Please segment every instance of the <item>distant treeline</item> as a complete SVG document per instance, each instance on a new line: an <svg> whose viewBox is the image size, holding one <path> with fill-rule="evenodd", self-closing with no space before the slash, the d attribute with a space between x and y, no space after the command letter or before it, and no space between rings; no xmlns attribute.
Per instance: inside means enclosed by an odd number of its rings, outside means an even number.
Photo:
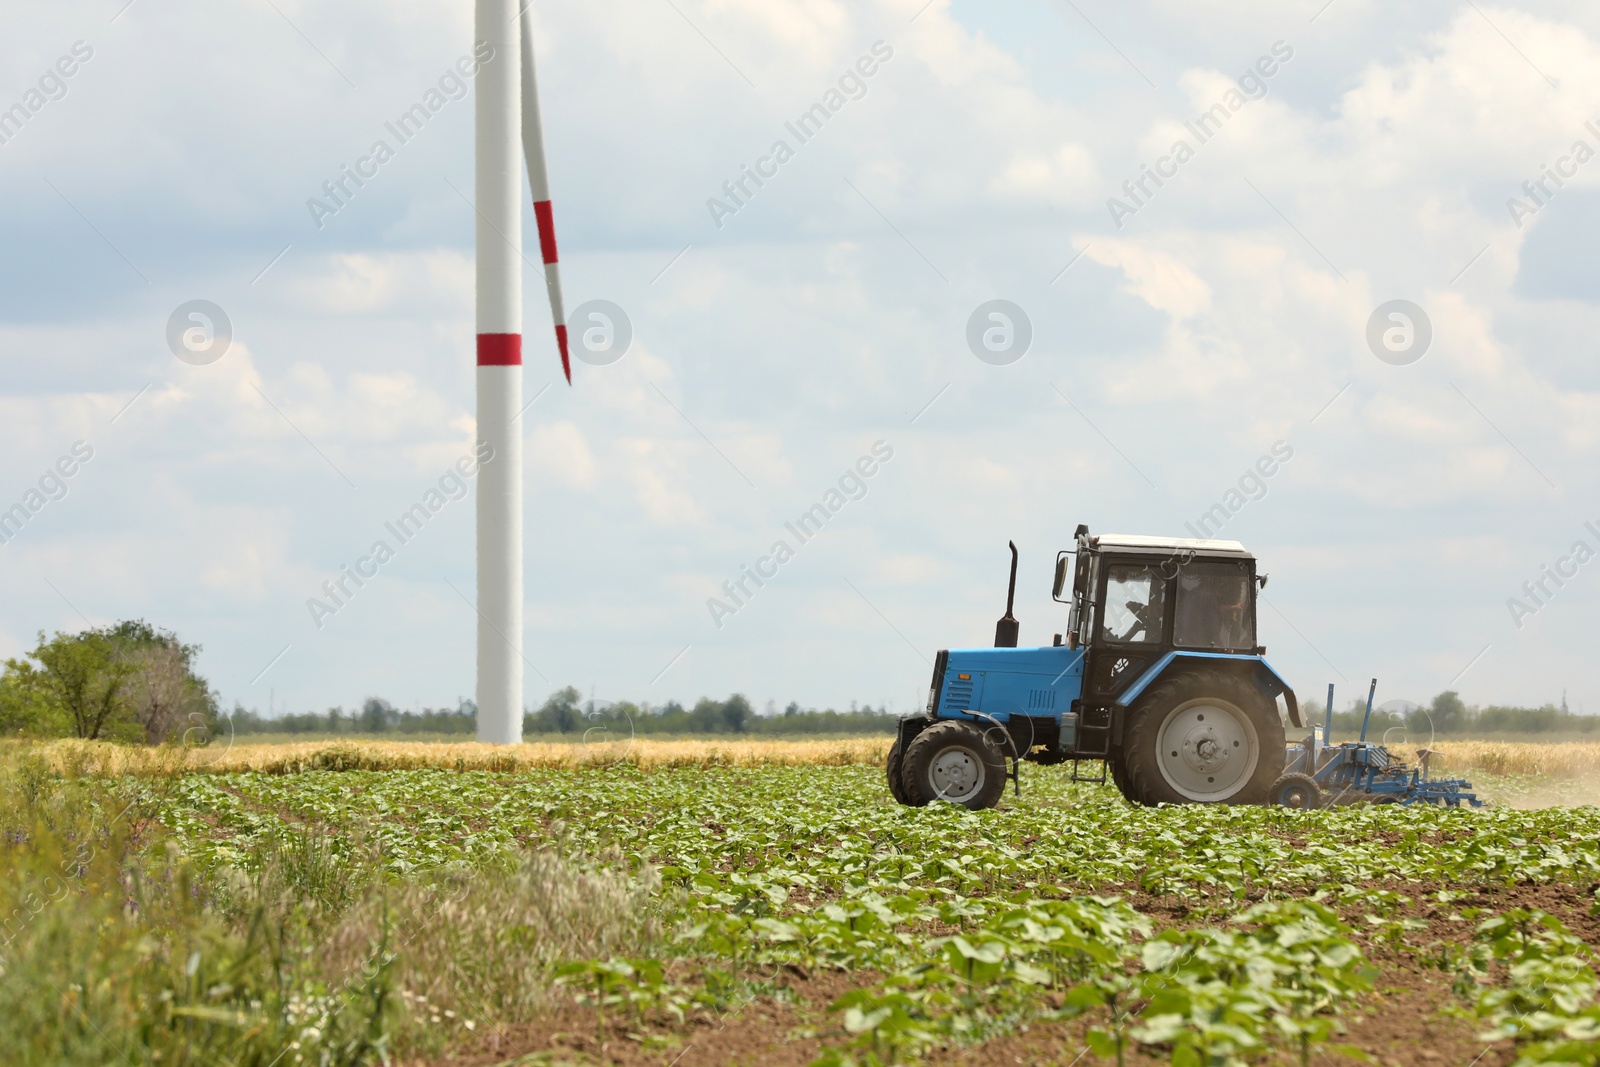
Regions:
<svg viewBox="0 0 1600 1067"><path fill-rule="evenodd" d="M359 710L348 711L342 707L329 708L326 712L293 713L281 716L264 716L253 710L237 705L227 717L235 734L322 734L455 734L472 735L476 728L476 709L471 701L463 701L457 708L423 709L419 712L401 711L385 700L373 698L367 700ZM229 726L224 721L222 728L225 734Z"/></svg>
<svg viewBox="0 0 1600 1067"><path fill-rule="evenodd" d="M1521 707L1493 705L1481 707L1464 703L1456 691L1446 691L1436 696L1429 704L1406 712L1384 711L1374 707L1368 732L1368 740L1381 741L1385 731L1404 728L1411 742L1425 742L1429 736L1452 737L1491 735L1584 734L1600 736L1600 715L1574 714L1562 706ZM1363 698L1334 711L1332 739L1335 743L1358 738L1366 705ZM1313 702L1302 696L1302 708L1319 727L1323 723L1326 712L1326 699Z"/></svg>
<svg viewBox="0 0 1600 1067"><path fill-rule="evenodd" d="M581 735L589 731L604 731L607 736L718 734L762 736L791 736L841 734L888 734L894 731L897 714L869 706L848 711L805 709L792 702L782 711L759 715L744 695L735 694L722 701L703 698L689 708L675 701L661 705L584 701L578 690L569 686L552 694L539 708L524 715L524 735ZM1486 735L1590 734L1600 737L1600 716L1574 714L1554 704L1536 708L1466 705L1453 690L1438 694L1429 704L1404 713L1374 709L1369 729L1370 740L1381 741L1387 731L1402 729L1413 742L1439 737ZM321 713L312 712L270 717L236 706L230 717L235 734L338 735L420 735L473 737L476 732L476 706L468 699L454 707L403 712L384 699L370 698L357 711L336 707ZM1365 702L1357 700L1333 713L1333 741L1352 740L1359 735ZM1302 697L1302 708L1319 727L1324 720L1325 704Z"/></svg>
<svg viewBox="0 0 1600 1067"><path fill-rule="evenodd" d="M583 700L579 690L569 686L552 694L538 710L524 714L524 735L581 735L591 730L604 731L609 735L741 734L752 735L890 734L898 717L884 708L874 710L870 705L848 711L803 709L795 702L776 714L759 715L744 695L736 694L721 702L704 697L688 709L676 701L657 706L624 701L600 704ZM476 731L476 705L464 699L457 707L404 712L385 700L371 697L355 712L336 707L321 713L310 712L270 717L236 706L230 717L235 734L342 735L474 735Z"/></svg>

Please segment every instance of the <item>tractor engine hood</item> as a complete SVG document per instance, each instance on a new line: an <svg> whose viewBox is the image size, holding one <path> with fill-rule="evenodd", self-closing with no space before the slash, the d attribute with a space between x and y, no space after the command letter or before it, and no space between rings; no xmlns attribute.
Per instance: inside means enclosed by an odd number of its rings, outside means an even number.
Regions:
<svg viewBox="0 0 1600 1067"><path fill-rule="evenodd" d="M1083 693L1085 650L1054 646L1024 648L981 648L941 650L936 658L927 711L935 717L967 717L975 711L1005 722L1011 715L1058 717L1069 711ZM1168 671L1181 670L1187 664L1207 663L1246 671L1271 695L1284 697L1290 722L1297 727L1304 726L1294 689L1260 656L1185 651L1165 653L1116 696L1116 703L1127 708L1154 682Z"/></svg>
<svg viewBox="0 0 1600 1067"><path fill-rule="evenodd" d="M933 716L956 717L978 709L1003 721L1011 715L1057 717L1066 712L1081 693L1084 650L1055 646L1038 647L953 649L940 652L936 660L928 710Z"/></svg>

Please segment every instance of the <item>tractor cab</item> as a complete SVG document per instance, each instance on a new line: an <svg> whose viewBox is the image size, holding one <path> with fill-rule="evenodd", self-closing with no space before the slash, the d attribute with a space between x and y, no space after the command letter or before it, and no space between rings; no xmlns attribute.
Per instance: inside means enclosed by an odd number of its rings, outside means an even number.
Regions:
<svg viewBox="0 0 1600 1067"><path fill-rule="evenodd" d="M1256 659L1265 653L1256 638L1256 591L1266 578L1257 576L1255 558L1238 541L1109 534L1092 536L1080 525L1074 550L1059 553L1053 598L1070 605L1065 645L1085 652L1079 714L1080 752L1102 757L1112 743L1111 730L1117 706L1131 704L1152 679L1152 670L1183 659L1226 656Z"/></svg>
<svg viewBox="0 0 1600 1067"><path fill-rule="evenodd" d="M1176 647L1225 652L1255 652L1255 560L1239 542L1112 535L1090 538L1085 533L1074 575L1069 628L1076 640L1088 632L1090 639L1081 643L1107 646ZM1058 575L1063 579L1072 554L1063 552L1058 561ZM1060 584L1054 594L1061 600Z"/></svg>
<svg viewBox="0 0 1600 1067"><path fill-rule="evenodd" d="M1017 562L1014 544L1006 614L996 626L995 648L945 649L937 654L926 713L902 719L887 767L891 790L902 803L922 804L941 797L979 809L998 802L1006 780L1017 781L1018 762L1072 763L1075 778L1084 762L1099 763L1099 781L1109 775L1126 797L1139 803L1258 802L1284 769L1285 743L1278 702L1282 697L1291 723L1301 725L1293 690L1266 662L1257 641L1256 593L1264 583L1252 554L1236 541L1119 535L1093 536L1079 525L1072 548L1058 554L1053 595L1069 607L1065 629L1047 646L1019 647L1020 625L1012 615Z"/></svg>

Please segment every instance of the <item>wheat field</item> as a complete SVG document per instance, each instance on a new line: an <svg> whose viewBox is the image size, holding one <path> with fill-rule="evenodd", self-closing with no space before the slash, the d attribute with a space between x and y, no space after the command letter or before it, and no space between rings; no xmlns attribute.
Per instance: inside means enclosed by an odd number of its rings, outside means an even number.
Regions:
<svg viewBox="0 0 1600 1067"><path fill-rule="evenodd" d="M1431 766L1435 774L1444 771L1458 772L1479 771L1494 775L1519 776L1542 776L1560 778L1578 777L1600 772L1600 742L1571 742L1549 743L1462 740L1436 742L1430 747L1435 754ZM1416 746L1392 746L1402 758L1415 759Z"/></svg>
<svg viewBox="0 0 1600 1067"><path fill-rule="evenodd" d="M534 769L566 769L627 764L643 769L727 766L750 767L810 764L837 765L881 763L893 739L880 736L837 740L626 740L598 743L530 743L506 746L470 742L454 743L346 740L265 744L143 748L100 742L63 740L30 746L59 771L94 775L262 772L280 774L314 770L408 770L429 768L462 771L518 772Z"/></svg>
<svg viewBox="0 0 1600 1067"><path fill-rule="evenodd" d="M429 768L463 771L519 772L534 769L568 769L626 764L642 769L727 766L754 767L810 764L832 765L875 764L883 762L892 738L876 736L833 740L771 740L749 739L667 740L636 739L601 743L532 743L510 746L463 743L339 740L265 744L146 748L73 740L19 745L41 755L60 772L103 775L261 772L279 774L316 770L407 770ZM1443 741L1433 744L1432 773L1470 774L1567 779L1600 774L1600 742L1540 743L1493 741ZM1400 758L1416 760L1416 746L1391 746Z"/></svg>

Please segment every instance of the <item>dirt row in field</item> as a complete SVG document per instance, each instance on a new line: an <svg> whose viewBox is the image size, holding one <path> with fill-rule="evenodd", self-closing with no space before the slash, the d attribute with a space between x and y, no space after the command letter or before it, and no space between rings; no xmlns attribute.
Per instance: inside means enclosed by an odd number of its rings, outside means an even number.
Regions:
<svg viewBox="0 0 1600 1067"><path fill-rule="evenodd" d="M820 1055L825 1035L832 1044L842 1039L837 1018L827 1005L853 985L849 975L830 974L788 984L794 1003L764 998L721 1017L700 1016L682 1027L652 1031L648 1038L614 1026L603 1047L598 1040L594 1010L569 1005L543 1023L519 1026L457 1048L427 1067L497 1067L512 1064L614 1064L626 1067L719 1067L725 1065L804 1067ZM1503 1067L1514 1059L1506 1045L1487 1046L1477 1038L1483 1025L1440 1011L1455 1001L1447 976L1394 961L1384 962L1377 992L1345 1020L1349 1032L1340 1038L1385 1067L1415 1067L1420 1063L1454 1067ZM936 1050L922 1060L930 1067L992 1067L997 1064L1101 1064L1107 1062L1087 1051L1086 1030L1107 1021L1099 1011L1069 1021L1037 1023L1023 1031L971 1047ZM1144 1051L1135 1046L1127 1049L1128 1064L1166 1063L1160 1050ZM1315 1060L1330 1067L1362 1062L1324 1050Z"/></svg>
<svg viewBox="0 0 1600 1067"><path fill-rule="evenodd" d="M698 1015L681 1025L657 1022L644 1033L629 1033L627 1024L613 1026L601 1046L594 1009L567 1004L542 1021L472 1038L434 1060L420 1061L412 1067L496 1067L513 1064L615 1064L627 1067L709 1067L732 1064L766 1067L805 1067L825 1046L843 1041L839 1018L827 1008L839 995L877 976L835 972L807 973L791 969L773 976L785 992L784 998L763 997L721 1016ZM1392 916L1426 919L1431 927L1397 948L1363 940L1368 959L1379 971L1374 992L1343 1018L1347 1032L1338 1039L1384 1067L1504 1067L1515 1058L1507 1042L1487 1044L1478 1038L1485 1024L1446 1011L1464 1004L1452 989L1452 976L1427 964L1418 948L1435 941L1470 942L1477 919L1449 920L1463 909L1481 909L1483 917L1515 907L1538 908L1557 916L1589 944L1600 947L1600 918L1593 914L1593 887L1562 885L1486 888L1445 906L1432 898L1441 886L1374 885L1414 898ZM989 1067L1006 1064L1090 1065L1104 1062L1087 1050L1085 1031L1107 1020L1092 1013L1069 1021L1036 1023L1019 1032L972 1047L935 1050L923 1059L931 1067ZM1195 925L1182 901L1175 898L1138 898L1128 900L1164 928ZM1313 1062L1331 1067L1364 1061L1321 1049ZM1163 1054L1129 1048L1128 1064L1165 1063ZM1355 908L1344 916L1360 937L1366 926L1363 912ZM1287 1056L1263 1062L1295 1062Z"/></svg>

